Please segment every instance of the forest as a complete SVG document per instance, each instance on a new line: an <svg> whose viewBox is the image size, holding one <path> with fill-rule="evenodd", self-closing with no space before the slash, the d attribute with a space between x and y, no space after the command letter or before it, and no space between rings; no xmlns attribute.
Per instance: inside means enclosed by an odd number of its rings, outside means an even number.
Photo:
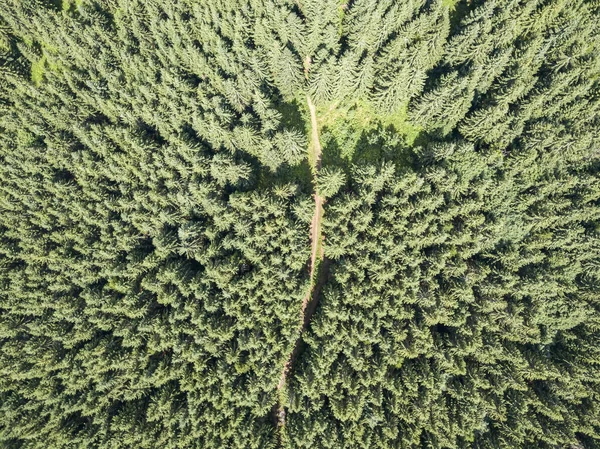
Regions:
<svg viewBox="0 0 600 449"><path fill-rule="evenodd" d="M0 8L0 449L600 449L600 0L4 0Z"/></svg>

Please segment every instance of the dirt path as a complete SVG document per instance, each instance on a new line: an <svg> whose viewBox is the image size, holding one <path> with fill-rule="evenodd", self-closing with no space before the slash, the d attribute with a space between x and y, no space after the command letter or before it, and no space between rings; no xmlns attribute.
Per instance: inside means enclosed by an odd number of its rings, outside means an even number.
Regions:
<svg viewBox="0 0 600 449"><path fill-rule="evenodd" d="M302 343L302 334L308 325L317 305L320 289L326 281L329 263L324 257L324 253L322 245L323 236L322 235L321 224L323 213L324 198L320 195L316 186L317 177L321 167L322 148L319 140L318 125L316 114L316 109L308 94L306 97L311 119L311 140L309 144L309 159L312 163L313 179L315 186L315 191L314 195L315 207L310 229L311 251L309 270L311 283L310 288L303 299L301 307L299 323L299 334L293 349L285 364L277 387L278 391L282 390L287 382L288 375L300 351ZM280 400L276 412L276 420L279 426L284 426L286 417L285 409ZM320 270L316 277L317 266Z"/></svg>
<svg viewBox="0 0 600 449"><path fill-rule="evenodd" d="M316 187L314 196L315 202L315 210L311 224L310 234L312 243L311 264L311 280L314 276L314 270L316 265L317 257L323 259L323 252L321 244L321 222L323 214L323 206L324 200L320 195ZM313 178L316 185L316 179L321 168L322 150L319 138L317 118L316 117L316 109L309 96L306 96L311 118L311 144L309 148L312 153L311 159L314 161L313 172ZM303 303L303 311L305 306Z"/></svg>

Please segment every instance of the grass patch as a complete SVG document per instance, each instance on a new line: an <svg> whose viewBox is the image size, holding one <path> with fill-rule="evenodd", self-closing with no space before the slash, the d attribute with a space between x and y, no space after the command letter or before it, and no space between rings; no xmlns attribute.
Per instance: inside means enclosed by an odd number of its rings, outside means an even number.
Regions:
<svg viewBox="0 0 600 449"><path fill-rule="evenodd" d="M442 5L449 8L450 10L454 10L456 7L457 3L462 0L442 0Z"/></svg>
<svg viewBox="0 0 600 449"><path fill-rule="evenodd" d="M44 55L37 61L31 64L31 80L36 84L34 85L39 86L43 79L44 74L46 66L46 56Z"/></svg>
<svg viewBox="0 0 600 449"><path fill-rule="evenodd" d="M30 74L32 82L37 86L42 82L45 74L49 70L53 72L60 72L63 67L61 63L51 55L56 52L51 46L42 45L42 56L36 61L31 64L31 72Z"/></svg>
<svg viewBox="0 0 600 449"><path fill-rule="evenodd" d="M374 107L368 102L359 100L349 104L332 103L318 107L317 113L323 151L323 164L343 167L353 163L363 162L376 164L384 160L389 160L402 165L407 163L405 155L422 133L421 129L409 122L405 106L390 114L378 113Z"/></svg>
<svg viewBox="0 0 600 449"><path fill-rule="evenodd" d="M401 134L408 145L412 145L422 130L408 121L407 106L404 106L393 113L389 114L382 114L377 112L371 103L361 100L359 100L353 103L345 105L341 105L334 103L318 107L317 114L320 129L326 128L330 129L351 128L357 131L367 131L382 127L386 128L392 127L396 133Z"/></svg>
<svg viewBox="0 0 600 449"><path fill-rule="evenodd" d="M72 11L78 8L83 4L83 0L63 0L62 3L62 10L65 11Z"/></svg>

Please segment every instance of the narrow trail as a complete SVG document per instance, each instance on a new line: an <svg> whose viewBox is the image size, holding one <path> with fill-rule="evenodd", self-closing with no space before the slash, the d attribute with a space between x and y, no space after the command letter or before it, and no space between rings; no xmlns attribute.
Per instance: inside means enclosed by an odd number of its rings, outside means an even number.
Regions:
<svg viewBox="0 0 600 449"><path fill-rule="evenodd" d="M324 199L319 193L316 187L314 196L315 202L315 210L311 224L310 233L312 244L311 260L310 265L311 269L310 273L311 279L313 279L317 258L323 259L323 249L319 244L321 240L321 222L323 214L323 207ZM318 129L318 125L316 115L316 109L309 96L306 96L311 118L311 143L312 159L314 160L313 175L314 181L316 186L317 177L321 167L322 153L322 149L319 138ZM303 302L303 313L306 306ZM320 254L317 253L320 247Z"/></svg>
<svg viewBox="0 0 600 449"><path fill-rule="evenodd" d="M309 144L309 161L313 162L312 170L315 189L314 197L315 207L310 227L311 255L309 267L310 280L310 287L302 301L299 320L299 334L293 349L284 366L277 388L280 393L285 386L289 375L302 347L302 334L306 329L317 306L320 291L327 278L329 264L329 260L325 259L322 243L323 239L321 225L323 214L323 207L325 200L319 193L316 187L318 174L321 168L322 149L319 138L316 108L308 94L306 98L311 120L311 140ZM285 425L286 415L285 408L280 399L275 411L277 424L281 427Z"/></svg>

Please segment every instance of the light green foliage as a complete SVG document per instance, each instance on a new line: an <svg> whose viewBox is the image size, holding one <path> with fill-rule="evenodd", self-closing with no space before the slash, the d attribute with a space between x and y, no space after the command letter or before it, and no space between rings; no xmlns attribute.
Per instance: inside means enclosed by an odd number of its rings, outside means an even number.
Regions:
<svg viewBox="0 0 600 449"><path fill-rule="evenodd" d="M5 0L0 10L0 448L107 448L554 449L597 448L600 440L600 46L600 6L596 0L240 0L34 0ZM310 280L311 236L315 191L323 201L323 228L314 232L326 259L317 260ZM300 335L302 303L319 286L315 313ZM315 104L321 169L316 160L307 97ZM286 381L278 388L284 366L291 359ZM284 426L277 425L279 406L285 411Z"/></svg>
<svg viewBox="0 0 600 449"><path fill-rule="evenodd" d="M31 64L31 80L38 86L42 81L45 69L46 61L45 55L43 56L37 61Z"/></svg>
<svg viewBox="0 0 600 449"><path fill-rule="evenodd" d="M346 179L344 173L339 170L332 170L327 168L323 168L319 173L317 190L319 194L326 198L330 197L334 195L342 188L345 183Z"/></svg>

